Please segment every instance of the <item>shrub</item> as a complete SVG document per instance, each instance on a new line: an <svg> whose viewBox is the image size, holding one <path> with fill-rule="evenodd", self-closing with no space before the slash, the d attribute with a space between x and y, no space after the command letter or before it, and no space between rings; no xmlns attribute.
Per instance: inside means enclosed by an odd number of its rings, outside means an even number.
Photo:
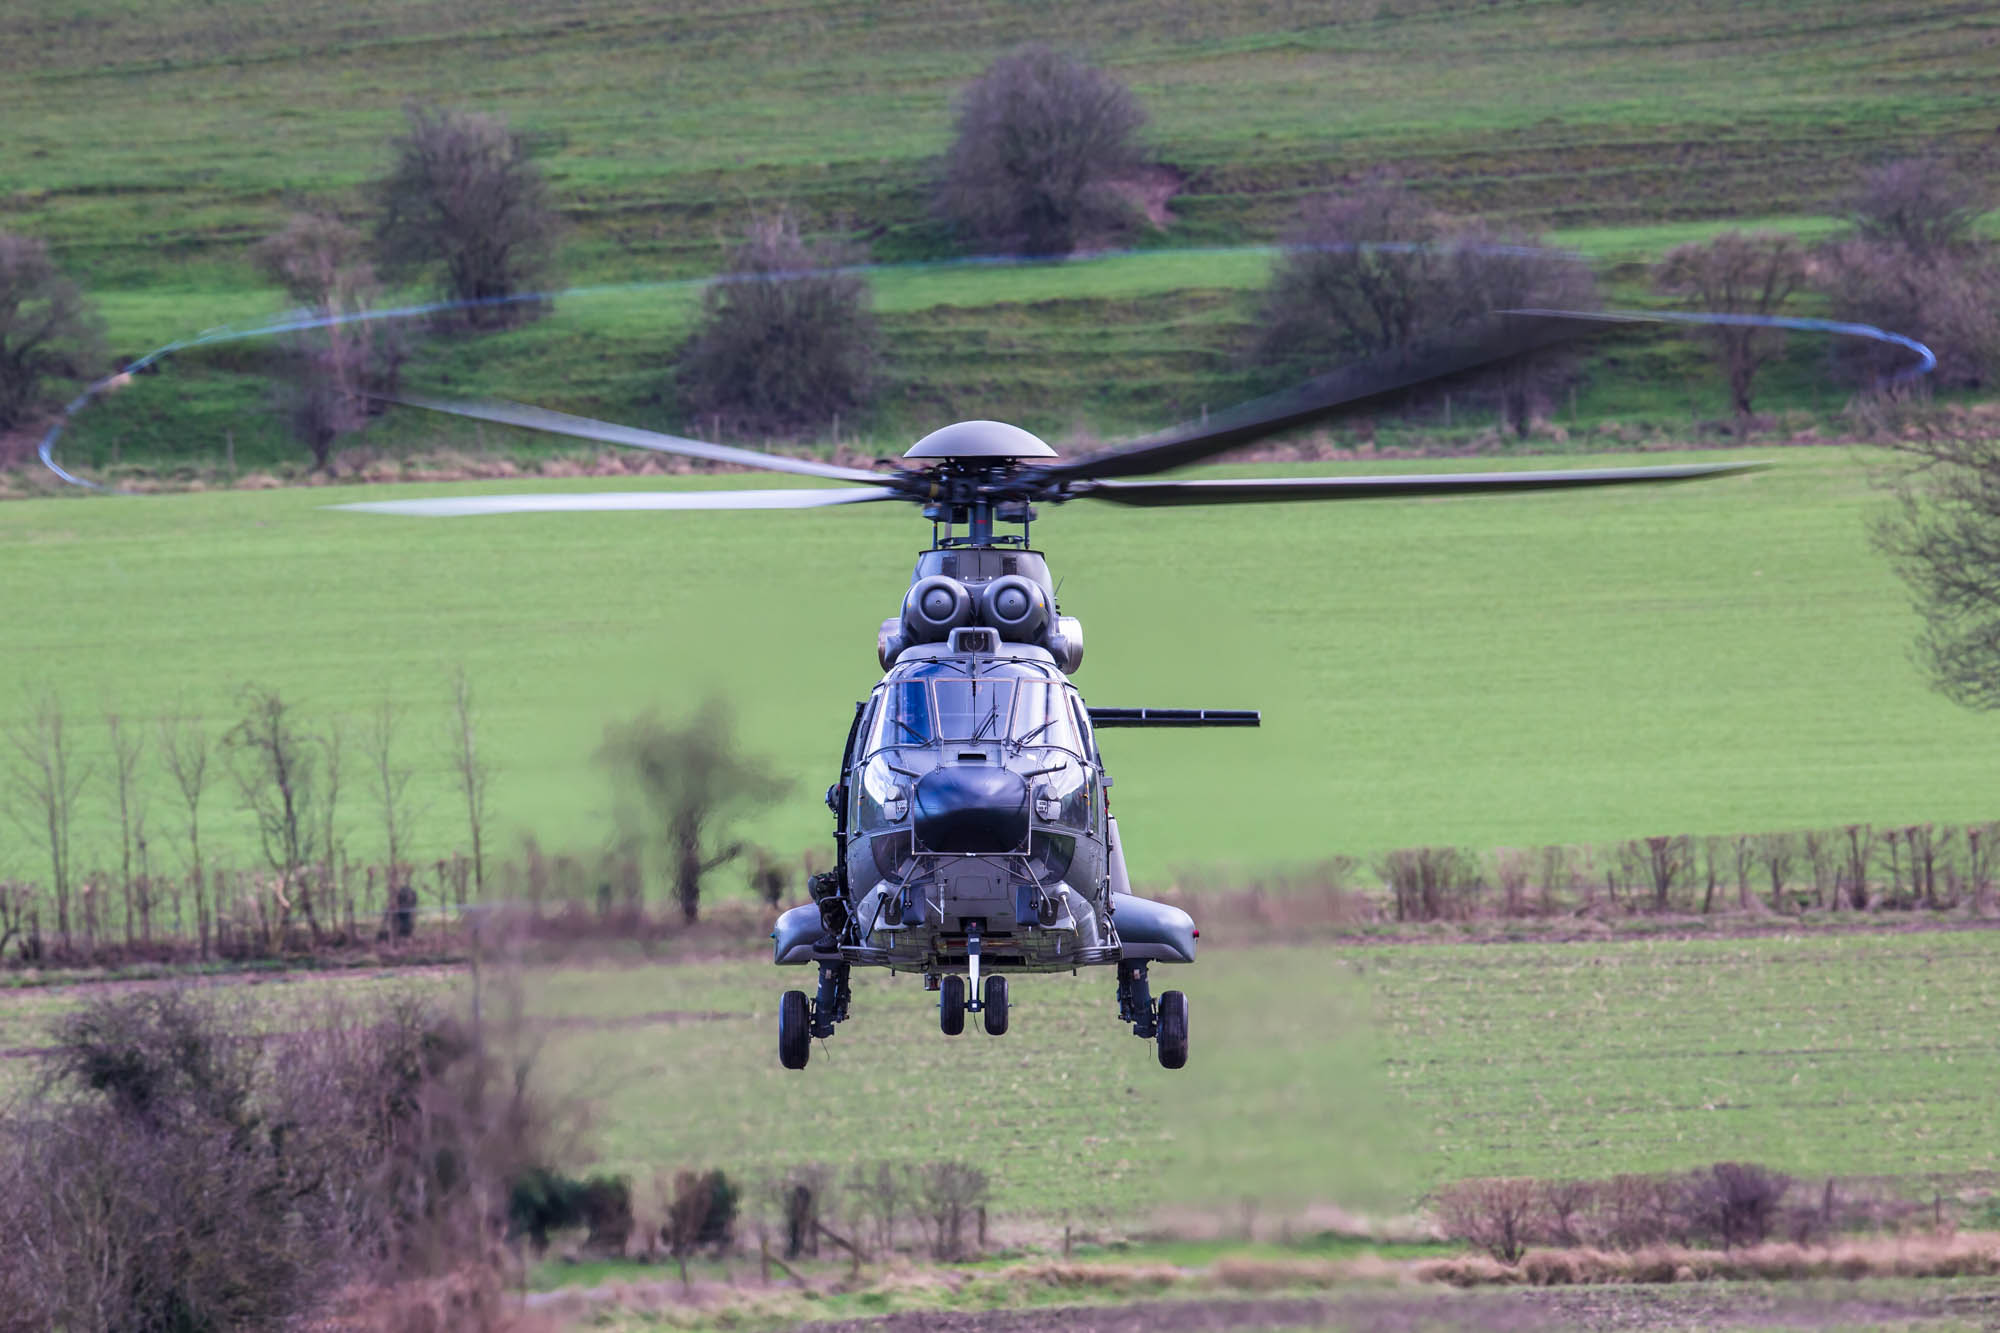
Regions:
<svg viewBox="0 0 2000 1333"><path fill-rule="evenodd" d="M1769 1235L1784 1197L1791 1185L1790 1178L1752 1163L1721 1162L1690 1174L1686 1182L1685 1209L1695 1235L1718 1240L1725 1249L1762 1243Z"/></svg>
<svg viewBox="0 0 2000 1333"><path fill-rule="evenodd" d="M1848 202L1859 235L1864 241L1887 244L1926 259L1967 245L1975 222L1990 204L1989 191L1945 161L1920 157L1894 160L1869 170Z"/></svg>
<svg viewBox="0 0 2000 1333"><path fill-rule="evenodd" d="M1140 165L1135 136L1145 121L1145 113L1125 85L1112 75L1040 45L1031 45L994 62L958 99L956 131L938 198L939 210L984 244L1015 247L1031 254L1065 254L1094 233L1122 226L1129 211L1115 189L1116 177Z"/></svg>
<svg viewBox="0 0 2000 1333"><path fill-rule="evenodd" d="M1389 852L1377 869L1392 891L1397 921L1431 921L1469 917L1484 887L1475 858L1461 849L1450 847L1418 847Z"/></svg>
<svg viewBox="0 0 2000 1333"><path fill-rule="evenodd" d="M51 378L84 379L95 373L103 359L100 322L75 286L56 269L42 240L0 232L0 431L20 423L41 404L44 380Z"/></svg>
<svg viewBox="0 0 2000 1333"><path fill-rule="evenodd" d="M529 159L523 142L502 117L413 105L406 110L406 132L391 142L394 159L389 175L376 188L380 209L375 238L384 265L397 275L431 275L449 300L478 303L458 313L452 321L475 327L503 327L532 312L529 304L514 301L547 277L553 256L557 220L540 171Z"/></svg>
<svg viewBox="0 0 2000 1333"><path fill-rule="evenodd" d="M1537 1228L1541 1189L1536 1181L1524 1178L1490 1178L1459 1181L1440 1190L1434 1200L1441 1224L1448 1235L1483 1248L1497 1260L1511 1265L1518 1262L1529 1244L1540 1235Z"/></svg>
<svg viewBox="0 0 2000 1333"><path fill-rule="evenodd" d="M505 1201L501 1185L546 1148L548 1123L526 1067L486 1031L465 1029L425 1003L401 998L361 1014L299 1013L300 1032L267 1037L268 1016L230 1001L170 990L94 998L61 1022L43 1093L30 1108L0 1117L0 1252L0 1328L197 1330L278 1325L311 1309L345 1278L392 1280L486 1262L485 1240Z"/></svg>
<svg viewBox="0 0 2000 1333"><path fill-rule="evenodd" d="M709 419L727 430L760 434L789 434L820 427L867 404L876 359L877 327L869 309L870 289L859 276L838 269L861 258L836 247L807 245L791 213L753 221L742 244L732 254L727 275L708 285L700 324L678 355L675 375L682 411L695 420Z"/></svg>
<svg viewBox="0 0 2000 1333"><path fill-rule="evenodd" d="M1415 195L1394 181L1379 179L1352 192L1309 200L1289 234L1263 301L1254 353L1261 363L1293 373L1309 373L1407 344L1452 320L1461 307L1449 280L1450 256L1443 246L1445 222Z"/></svg>

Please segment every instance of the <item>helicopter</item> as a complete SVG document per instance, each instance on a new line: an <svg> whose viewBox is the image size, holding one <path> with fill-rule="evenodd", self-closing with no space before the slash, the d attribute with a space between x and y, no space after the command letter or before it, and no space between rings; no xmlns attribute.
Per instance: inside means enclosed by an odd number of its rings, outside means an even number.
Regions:
<svg viewBox="0 0 2000 1333"><path fill-rule="evenodd" d="M1180 989L1152 995L1150 966L1194 963L1201 931L1186 910L1133 893L1097 733L1124 727L1258 727L1258 710L1087 706L1071 680L1083 664L1083 625L1061 611L1047 558L1029 542L1038 506L1086 500L1145 507L1474 495L1685 481L1752 470L1750 463L1442 474L1159 479L1159 475L1302 426L1383 404L1422 386L1489 370L1605 329L1601 316L1513 310L1493 313L1421 345L1380 354L1214 416L1067 459L1025 429L994 421L966 420L937 429L874 471L702 441L503 401L453 402L400 394L391 401L472 419L848 484L846 488L486 496L351 503L339 509L421 516L662 509L801 509L892 500L918 504L932 531L897 611L876 628L880 679L854 707L827 804L833 816L834 868L809 878L807 902L781 913L771 934L776 965L818 967L815 994L785 990L778 1008L778 1056L785 1069L806 1068L813 1045L850 1017L854 966L920 974L937 999L940 1031L957 1037L975 1013L991 1037L1008 1032L1012 975L1114 968L1119 1021L1153 1045L1163 1068L1182 1069L1189 1057L1189 1001Z"/></svg>

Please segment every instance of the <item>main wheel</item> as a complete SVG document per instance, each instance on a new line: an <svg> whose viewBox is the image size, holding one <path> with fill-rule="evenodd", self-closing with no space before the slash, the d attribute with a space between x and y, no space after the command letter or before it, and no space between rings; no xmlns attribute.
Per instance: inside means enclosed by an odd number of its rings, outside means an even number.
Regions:
<svg viewBox="0 0 2000 1333"><path fill-rule="evenodd" d="M942 1032L950 1037L962 1034L965 1023L966 984L964 978L955 974L947 974L941 979L940 994L940 1023Z"/></svg>
<svg viewBox="0 0 2000 1333"><path fill-rule="evenodd" d="M784 993L781 998L779 1012L779 1053L782 1066L789 1069L802 1069L807 1065L810 1054L811 1044L809 1009L807 997L803 991L793 990Z"/></svg>
<svg viewBox="0 0 2000 1333"><path fill-rule="evenodd" d="M1007 978L1001 975L989 975L984 981L984 999L983 1014L985 1030L990 1036L1004 1035L1008 1029L1009 984Z"/></svg>
<svg viewBox="0 0 2000 1333"><path fill-rule="evenodd" d="M1157 1051L1159 1062L1164 1068L1177 1069L1184 1067L1188 1057L1189 1027L1189 1008L1186 996L1180 991L1167 991L1162 994L1159 1001Z"/></svg>

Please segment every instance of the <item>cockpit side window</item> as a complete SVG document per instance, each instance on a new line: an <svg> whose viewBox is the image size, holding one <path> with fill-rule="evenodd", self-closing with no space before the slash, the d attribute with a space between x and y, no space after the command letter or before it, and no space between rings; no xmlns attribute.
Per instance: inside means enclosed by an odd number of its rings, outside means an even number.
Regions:
<svg viewBox="0 0 2000 1333"><path fill-rule="evenodd" d="M1068 696L1072 711L1082 738L1082 755L1093 763L1101 763L1096 749L1094 734L1089 721L1088 712L1081 699L1073 690L1064 689L1064 693Z"/></svg>
<svg viewBox="0 0 2000 1333"><path fill-rule="evenodd" d="M1045 746L1065 749L1081 756L1086 753L1076 730L1068 702L1068 692L1063 686L1041 681L1023 681L1018 687L1009 738L1021 746Z"/></svg>
<svg viewBox="0 0 2000 1333"><path fill-rule="evenodd" d="M879 698L867 748L870 753L883 748L913 745L927 745L935 738L936 731L928 683L920 679L894 681L885 686Z"/></svg>

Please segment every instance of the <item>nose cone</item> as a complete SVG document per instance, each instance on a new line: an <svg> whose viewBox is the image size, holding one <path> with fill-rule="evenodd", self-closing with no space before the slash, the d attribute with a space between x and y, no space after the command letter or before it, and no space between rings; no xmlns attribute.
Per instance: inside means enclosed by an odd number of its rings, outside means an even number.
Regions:
<svg viewBox="0 0 2000 1333"><path fill-rule="evenodd" d="M978 763L943 766L923 776L916 785L913 822L916 839L921 849L938 852L985 853L1021 851L1029 834L1028 789L1024 778L996 764Z"/></svg>

